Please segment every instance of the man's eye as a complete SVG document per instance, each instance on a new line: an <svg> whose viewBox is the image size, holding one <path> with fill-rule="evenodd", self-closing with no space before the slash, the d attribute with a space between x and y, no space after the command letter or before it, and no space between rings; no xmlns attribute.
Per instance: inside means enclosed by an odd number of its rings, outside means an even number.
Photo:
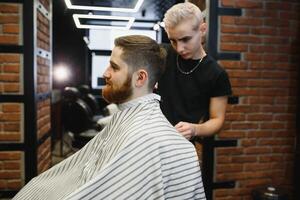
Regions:
<svg viewBox="0 0 300 200"><path fill-rule="evenodd" d="M113 71L115 71L119 69L116 65L112 64L110 66Z"/></svg>

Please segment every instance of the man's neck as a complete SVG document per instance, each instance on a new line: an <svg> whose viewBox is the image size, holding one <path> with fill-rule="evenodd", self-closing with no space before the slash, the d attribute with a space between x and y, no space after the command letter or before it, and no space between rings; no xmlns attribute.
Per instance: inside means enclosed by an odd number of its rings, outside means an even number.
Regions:
<svg viewBox="0 0 300 200"><path fill-rule="evenodd" d="M134 91L132 96L131 99L132 100L149 94L152 93L147 90L141 90L143 89L139 90L136 90Z"/></svg>
<svg viewBox="0 0 300 200"><path fill-rule="evenodd" d="M132 100L136 99L149 94L151 93L148 89L144 88L137 88L139 89L134 89L133 93L124 103L128 102Z"/></svg>

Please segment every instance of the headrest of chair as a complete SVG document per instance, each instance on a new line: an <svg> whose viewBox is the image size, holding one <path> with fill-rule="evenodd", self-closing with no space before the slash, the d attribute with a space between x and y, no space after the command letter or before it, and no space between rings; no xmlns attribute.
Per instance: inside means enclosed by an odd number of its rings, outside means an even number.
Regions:
<svg viewBox="0 0 300 200"><path fill-rule="evenodd" d="M63 96L65 100L70 100L74 101L78 99L80 97L80 93L77 88L73 87L65 87L64 91L63 92Z"/></svg>
<svg viewBox="0 0 300 200"><path fill-rule="evenodd" d="M90 93L90 87L87 85L80 85L78 88L79 92L83 95L85 95L89 93Z"/></svg>

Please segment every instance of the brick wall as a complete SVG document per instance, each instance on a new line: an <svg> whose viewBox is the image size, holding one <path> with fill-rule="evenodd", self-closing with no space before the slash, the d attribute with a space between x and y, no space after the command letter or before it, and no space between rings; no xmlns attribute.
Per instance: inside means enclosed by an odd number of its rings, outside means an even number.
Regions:
<svg viewBox="0 0 300 200"><path fill-rule="evenodd" d="M22 142L23 140L23 114L24 110L23 108L23 104L19 103L1 103L0 106L0 142Z"/></svg>
<svg viewBox="0 0 300 200"><path fill-rule="evenodd" d="M235 187L231 189L220 189L214 190L214 199L223 200L229 200L250 199L251 190L260 186L273 185L282 187L291 192L295 189L293 185L294 155L296 128L297 84L297 76L299 64L297 46L300 28L300 2L295 0L286 1L280 0L219 0L220 7L233 8L239 8L243 11L241 16L219 16L219 52L241 52L241 60L220 60L221 64L229 73L234 95L239 97L239 103L235 105L229 105L226 116L226 121L223 131L218 135L218 139L238 139L238 147L217 148L215 152L215 181L236 181Z"/></svg>
<svg viewBox="0 0 300 200"><path fill-rule="evenodd" d="M0 3L0 148L0 197L9 197L14 194L28 181L34 176L48 169L51 165L51 110L51 92L52 88L51 84L52 50L51 10L52 8L50 0L35 0L29 1L25 0L11 3ZM29 33L24 35L26 28ZM37 27L27 27L33 24ZM34 80L28 78L32 76ZM30 23L27 21L34 20ZM29 42L33 40L33 44Z"/></svg>
<svg viewBox="0 0 300 200"><path fill-rule="evenodd" d="M22 68L22 55L18 54L6 53L0 53L0 94L21 94L23 93L23 89Z"/></svg>
<svg viewBox="0 0 300 200"><path fill-rule="evenodd" d="M37 58L37 65L38 63L37 70L37 93L42 94L40 93L45 93L49 92L51 87L50 84L50 63L49 59L43 58L39 56Z"/></svg>
<svg viewBox="0 0 300 200"><path fill-rule="evenodd" d="M51 115L50 106L50 99L49 99L42 101L38 102L37 119L37 138L38 140L46 136L49 132L51 128L51 119L50 113ZM37 155L38 174L50 168L52 162L51 153L51 141L48 137L43 143L39 145Z"/></svg>
<svg viewBox="0 0 300 200"><path fill-rule="evenodd" d="M19 4L14 4L0 3L0 45L21 45L22 43L21 21L22 13L22 8ZM13 53L0 53L0 94L18 93L22 93L22 89L21 85L22 79L21 77L22 55Z"/></svg>
<svg viewBox="0 0 300 200"><path fill-rule="evenodd" d="M38 151L38 174L39 174L45 171L50 168L52 163L51 160L52 159L51 156L51 140L49 137L44 143L39 146Z"/></svg>
<svg viewBox="0 0 300 200"><path fill-rule="evenodd" d="M19 151L1 151L0 154L0 190L17 190L21 187L23 183L22 179L23 173L22 166L22 162L21 162L23 155L23 153Z"/></svg>
<svg viewBox="0 0 300 200"><path fill-rule="evenodd" d="M21 36L22 36L20 31L21 29L20 25L22 15L21 6L16 4L1 3L0 10L0 23L1 27L0 32L0 43L3 44L11 44L15 45L21 43Z"/></svg>
<svg viewBox="0 0 300 200"><path fill-rule="evenodd" d="M38 39L37 44L38 47L48 51L50 50L50 32L49 27L50 29L50 24L49 19L48 19L39 11L38 10L37 17L37 35Z"/></svg>
<svg viewBox="0 0 300 200"><path fill-rule="evenodd" d="M50 99L46 99L48 100L45 100L38 102L37 111L37 139L41 139L45 134L49 133L50 129L51 129L50 118L51 118L50 114Z"/></svg>
<svg viewBox="0 0 300 200"><path fill-rule="evenodd" d="M19 143L23 142L24 132L24 107L23 103L11 102L0 102L0 144L13 143ZM0 99L2 95L23 95L23 55L19 53L6 53L0 52ZM24 155L22 151L14 150L0 151L0 190L16 190L20 188L24 182L24 171L23 160ZM21 21L22 13L22 5L16 4L0 3L0 45L22 45L22 25Z"/></svg>
<svg viewBox="0 0 300 200"><path fill-rule="evenodd" d="M43 7L43 9L37 9L37 47L44 52L37 56L37 94L50 94L52 86L51 85L50 75L51 65L51 55L50 57L51 49L51 32L50 28L51 21L47 17L50 12L50 2L47 0L38 0ZM51 103L50 96L47 96L41 100L37 104L37 139L39 140L46 136L49 132L51 128ZM38 174L48 169L51 165L51 141L48 137L38 148L38 157L37 161L38 169Z"/></svg>

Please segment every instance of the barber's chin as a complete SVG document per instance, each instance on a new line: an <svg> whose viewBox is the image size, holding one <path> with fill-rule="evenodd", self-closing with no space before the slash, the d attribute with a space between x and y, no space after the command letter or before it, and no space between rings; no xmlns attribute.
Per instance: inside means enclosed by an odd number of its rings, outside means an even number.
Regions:
<svg viewBox="0 0 300 200"><path fill-rule="evenodd" d="M190 59L190 55L188 54L184 54L180 55L182 59Z"/></svg>

